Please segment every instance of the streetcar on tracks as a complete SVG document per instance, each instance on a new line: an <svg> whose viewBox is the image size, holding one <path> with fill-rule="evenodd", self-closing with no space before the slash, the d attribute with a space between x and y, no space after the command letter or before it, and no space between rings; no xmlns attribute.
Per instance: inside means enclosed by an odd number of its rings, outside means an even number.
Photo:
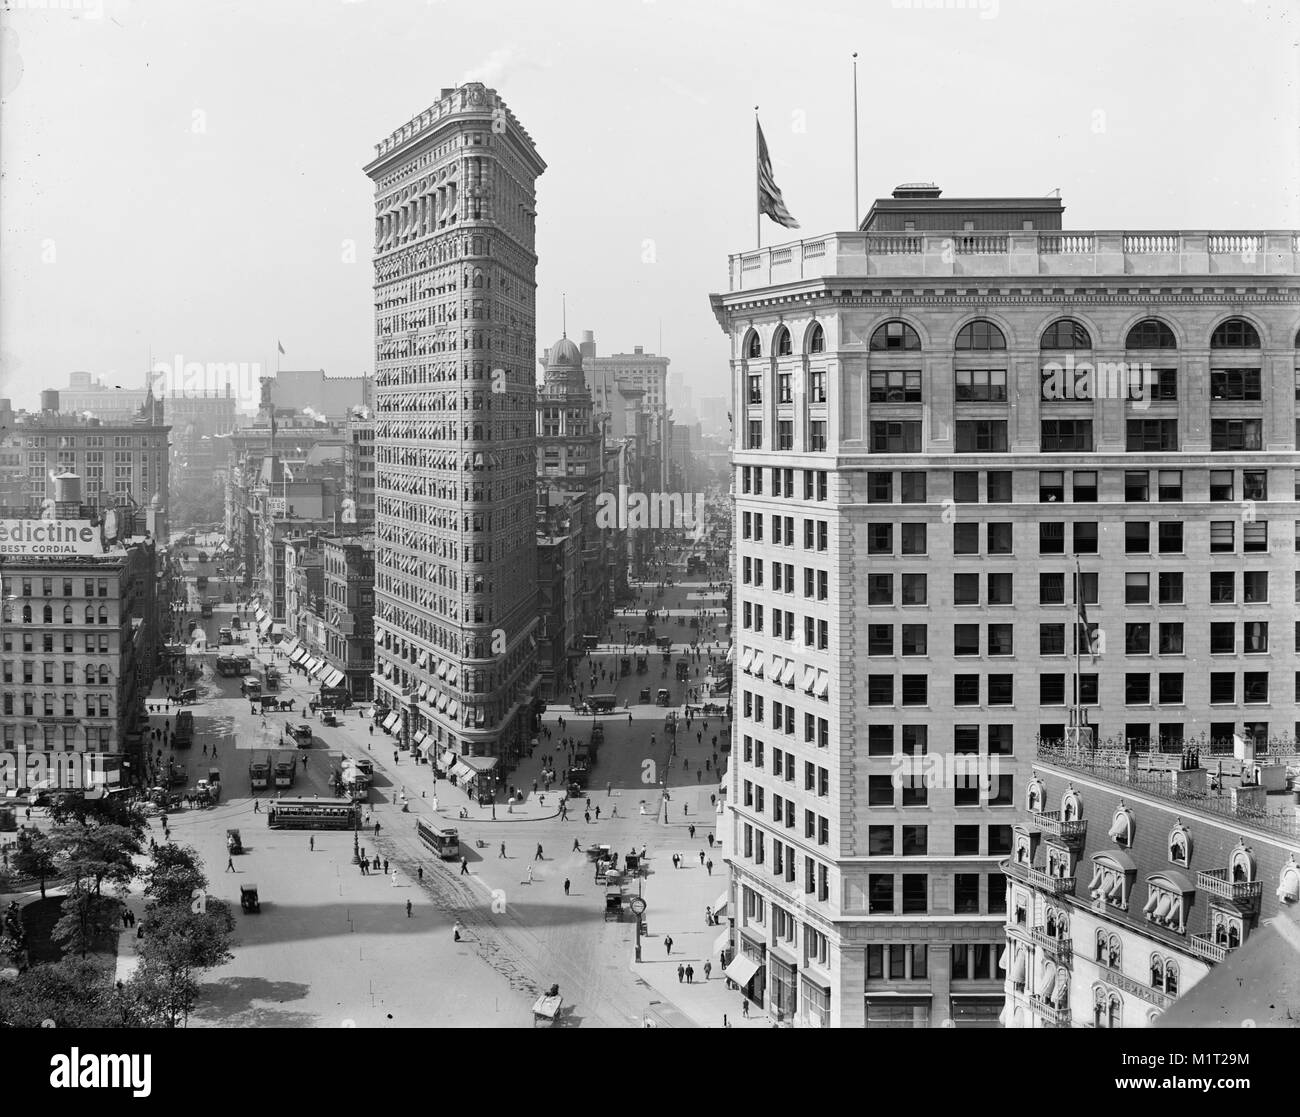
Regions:
<svg viewBox="0 0 1300 1117"><path fill-rule="evenodd" d="M438 857L445 860L453 860L460 857L460 844L457 829L446 827L439 828L422 819L417 819L416 827L418 839Z"/></svg>
<svg viewBox="0 0 1300 1117"><path fill-rule="evenodd" d="M348 800L341 798L286 798L271 800L267 805L267 826L272 829L319 829L350 830L359 826L361 814L360 807Z"/></svg>

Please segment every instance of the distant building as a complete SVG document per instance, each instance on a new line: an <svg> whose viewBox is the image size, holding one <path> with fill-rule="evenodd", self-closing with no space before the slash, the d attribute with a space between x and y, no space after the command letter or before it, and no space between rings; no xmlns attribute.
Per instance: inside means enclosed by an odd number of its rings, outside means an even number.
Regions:
<svg viewBox="0 0 1300 1117"><path fill-rule="evenodd" d="M374 570L375 542L372 533L353 536L328 536L322 539L323 579L323 597L321 608L325 638L325 665L315 676L323 686L345 687L356 701L370 701L373 694L374 644Z"/></svg>
<svg viewBox="0 0 1300 1117"><path fill-rule="evenodd" d="M347 443L344 461L344 502L351 501L350 521L347 516L342 517L344 522L351 522L364 527L373 526L375 515L375 473L374 418L367 411L351 414L347 421Z"/></svg>
<svg viewBox="0 0 1300 1117"><path fill-rule="evenodd" d="M368 376L335 377L327 375L324 370L301 371L279 370L272 379L274 403L277 409L312 414L320 418L345 421L352 409L360 407L372 408L372 378Z"/></svg>

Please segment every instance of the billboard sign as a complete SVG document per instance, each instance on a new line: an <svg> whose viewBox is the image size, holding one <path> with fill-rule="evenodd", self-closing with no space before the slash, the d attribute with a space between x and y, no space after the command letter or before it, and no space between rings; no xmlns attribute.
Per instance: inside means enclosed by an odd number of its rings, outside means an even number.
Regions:
<svg viewBox="0 0 1300 1117"><path fill-rule="evenodd" d="M107 515L103 520L72 520L0 519L0 554L27 557L100 556L108 552L110 542L116 542L116 524L110 526Z"/></svg>

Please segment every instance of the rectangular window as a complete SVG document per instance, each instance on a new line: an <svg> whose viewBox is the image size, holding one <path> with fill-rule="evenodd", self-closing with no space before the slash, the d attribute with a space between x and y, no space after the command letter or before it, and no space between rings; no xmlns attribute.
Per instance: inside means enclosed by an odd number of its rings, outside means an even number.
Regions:
<svg viewBox="0 0 1300 1117"><path fill-rule="evenodd" d="M1158 500L1162 502L1178 502L1182 500L1182 476L1181 471L1173 470L1162 470L1157 473L1158 481Z"/></svg>
<svg viewBox="0 0 1300 1117"><path fill-rule="evenodd" d="M1039 593L1040 605L1065 604L1065 573L1039 573L1040 589Z"/></svg>
<svg viewBox="0 0 1300 1117"><path fill-rule="evenodd" d="M903 825L902 830L902 856L928 856L928 827L923 825Z"/></svg>
<svg viewBox="0 0 1300 1117"><path fill-rule="evenodd" d="M1056 623L1046 623L1039 626L1040 634L1040 655L1046 656L1055 655L1064 655L1065 648L1064 624Z"/></svg>
<svg viewBox="0 0 1300 1117"><path fill-rule="evenodd" d="M1124 471L1125 502L1145 502L1149 500L1149 472L1145 470L1139 471Z"/></svg>
<svg viewBox="0 0 1300 1117"><path fill-rule="evenodd" d="M877 370L870 373L870 403L920 403L922 399L920 371L903 371L899 370L881 371Z"/></svg>
<svg viewBox="0 0 1300 1117"><path fill-rule="evenodd" d="M1269 575L1267 571L1248 571L1242 573L1243 583L1243 603L1266 603L1269 599Z"/></svg>
<svg viewBox="0 0 1300 1117"><path fill-rule="evenodd" d="M957 402L1007 402L1007 375L1005 370L958 370L955 374L955 398Z"/></svg>
<svg viewBox="0 0 1300 1117"><path fill-rule="evenodd" d="M1169 623L1161 622L1158 629L1159 651L1161 655L1182 655L1184 650L1184 627L1182 623Z"/></svg>
<svg viewBox="0 0 1300 1117"><path fill-rule="evenodd" d="M1262 419L1211 419L1211 451L1216 452L1251 451L1262 449Z"/></svg>
<svg viewBox="0 0 1300 1117"><path fill-rule="evenodd" d="M1263 553L1268 551L1268 521L1257 520L1243 523L1243 552Z"/></svg>
<svg viewBox="0 0 1300 1117"><path fill-rule="evenodd" d="M1150 574L1146 572L1126 572L1125 577L1125 604L1150 604Z"/></svg>
<svg viewBox="0 0 1300 1117"><path fill-rule="evenodd" d="M980 676L976 674L956 674L954 678L954 705L979 705L980 699Z"/></svg>
<svg viewBox="0 0 1300 1117"><path fill-rule="evenodd" d="M1158 530L1158 549L1160 554L1182 554L1184 545L1184 525L1178 521L1160 521L1157 526Z"/></svg>
<svg viewBox="0 0 1300 1117"><path fill-rule="evenodd" d="M961 573L954 575L954 605L976 605L980 604L979 587L979 575L975 573Z"/></svg>
<svg viewBox="0 0 1300 1117"><path fill-rule="evenodd" d="M873 421L870 425L870 453L920 453L922 444L921 434L922 426L921 421L905 422L885 422Z"/></svg>
<svg viewBox="0 0 1300 1117"><path fill-rule="evenodd" d="M958 914L978 914L980 910L981 875L977 874L963 874L954 874L954 911Z"/></svg>
<svg viewBox="0 0 1300 1117"><path fill-rule="evenodd" d="M1176 419L1128 419L1126 425L1126 452L1149 452L1176 451L1178 447L1178 423Z"/></svg>
<svg viewBox="0 0 1300 1117"><path fill-rule="evenodd" d="M1098 522L1077 521L1072 525L1073 535L1073 550L1075 554L1098 554Z"/></svg>
<svg viewBox="0 0 1300 1117"><path fill-rule="evenodd" d="M992 504L1012 502L1012 472L1007 470L991 470L986 472L986 502Z"/></svg>
<svg viewBox="0 0 1300 1117"><path fill-rule="evenodd" d="M1150 654L1151 625L1147 623L1126 623L1125 628L1125 653L1129 655L1145 655Z"/></svg>
<svg viewBox="0 0 1300 1117"><path fill-rule="evenodd" d="M903 874L902 879L902 907L903 913L925 913L928 909L928 897L927 892L928 874Z"/></svg>
<svg viewBox="0 0 1300 1117"><path fill-rule="evenodd" d="M954 656L978 656L980 652L980 626L976 624L959 624L954 626Z"/></svg>
<svg viewBox="0 0 1300 1117"><path fill-rule="evenodd" d="M877 825L870 825L869 830L869 856L892 856L894 852L894 830L893 826ZM808 823L807 832L805 836L810 838L814 836L815 831L812 827L813 812L806 812Z"/></svg>
<svg viewBox="0 0 1300 1117"><path fill-rule="evenodd" d="M1053 503L1064 502L1064 473L1053 471L1041 471L1039 475L1039 503Z"/></svg>
<svg viewBox="0 0 1300 1117"><path fill-rule="evenodd" d="M1013 604L1013 575L1009 573L987 574L987 603L992 606Z"/></svg>
<svg viewBox="0 0 1300 1117"><path fill-rule="evenodd" d="M903 624L901 628L901 655L906 656L924 656L928 654L927 626L923 624Z"/></svg>
<svg viewBox="0 0 1300 1117"><path fill-rule="evenodd" d="M1063 554L1065 549L1065 523L1060 521L1039 521L1039 555L1054 554Z"/></svg>
<svg viewBox="0 0 1300 1117"><path fill-rule="evenodd" d="M927 523L905 523L900 525L900 554L905 555L923 555L927 553Z"/></svg>
<svg viewBox="0 0 1300 1117"><path fill-rule="evenodd" d="M1164 705L1181 705L1184 701L1183 673L1163 672L1158 675L1158 701Z"/></svg>
<svg viewBox="0 0 1300 1117"><path fill-rule="evenodd" d="M892 503L892 489L893 473L885 471L873 471L867 473L867 495L868 503Z"/></svg>
<svg viewBox="0 0 1300 1117"><path fill-rule="evenodd" d="M979 523L953 523L953 553L957 555L974 554L979 554Z"/></svg>
<svg viewBox="0 0 1300 1117"><path fill-rule="evenodd" d="M1210 672L1210 703L1215 704L1232 704L1235 700L1235 674L1231 672Z"/></svg>
<svg viewBox="0 0 1300 1117"><path fill-rule="evenodd" d="M1041 420L1041 449L1043 453L1056 452L1091 452L1093 448L1093 420L1077 419L1068 420Z"/></svg>
<svg viewBox="0 0 1300 1117"><path fill-rule="evenodd" d="M958 420L955 425L956 429L955 449L957 453L971 453L1006 452L1008 448L1007 420Z"/></svg>
<svg viewBox="0 0 1300 1117"><path fill-rule="evenodd" d="M1150 524L1146 522L1136 521L1125 522L1125 554L1146 554L1150 552Z"/></svg>
<svg viewBox="0 0 1300 1117"><path fill-rule="evenodd" d="M1013 553L1013 527L1012 523L992 522L986 525L986 538L987 554L992 555L1009 555Z"/></svg>
<svg viewBox="0 0 1300 1117"><path fill-rule="evenodd" d="M953 498L955 503L979 503L979 471L953 471Z"/></svg>
<svg viewBox="0 0 1300 1117"><path fill-rule="evenodd" d="M1158 576L1158 599L1160 604L1181 604L1183 600L1183 574L1179 572L1161 572Z"/></svg>
<svg viewBox="0 0 1300 1117"><path fill-rule="evenodd" d="M1210 528L1210 553L1231 553L1235 551L1235 521L1211 521Z"/></svg>
<svg viewBox="0 0 1300 1117"><path fill-rule="evenodd" d="M900 476L900 497L901 503L926 503L926 474L921 471L901 471Z"/></svg>
<svg viewBox="0 0 1300 1117"><path fill-rule="evenodd" d="M892 913L894 909L894 878L892 874L870 874L868 879L869 913L874 914Z"/></svg>
<svg viewBox="0 0 1300 1117"><path fill-rule="evenodd" d="M1212 401L1261 401L1261 369L1230 369L1226 370L1210 370L1210 393Z"/></svg>

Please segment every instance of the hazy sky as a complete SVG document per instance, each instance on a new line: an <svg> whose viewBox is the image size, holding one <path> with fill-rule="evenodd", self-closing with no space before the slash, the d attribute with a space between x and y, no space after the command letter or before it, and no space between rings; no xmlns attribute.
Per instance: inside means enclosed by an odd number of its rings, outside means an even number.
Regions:
<svg viewBox="0 0 1300 1117"><path fill-rule="evenodd" d="M110 383L143 384L149 360L274 362L277 338L287 350L282 365L351 375L372 369L372 186L361 171L379 139L437 100L440 88L476 78L497 88L532 135L549 168L539 181L538 349L561 334L561 291L567 291L569 334L594 329L601 354L659 345L699 394L722 394L727 350L706 298L726 285L727 254L754 246L753 106L759 103L778 182L802 230L790 233L764 221L765 244L852 226L850 52L860 51L862 209L903 181L934 180L951 196L1063 193L1067 226L1085 229L1274 229L1298 227L1297 28L1289 0L754 0L352 0L5 0L0 146L0 394L31 408L41 386L64 387L73 368L107 375Z"/></svg>

